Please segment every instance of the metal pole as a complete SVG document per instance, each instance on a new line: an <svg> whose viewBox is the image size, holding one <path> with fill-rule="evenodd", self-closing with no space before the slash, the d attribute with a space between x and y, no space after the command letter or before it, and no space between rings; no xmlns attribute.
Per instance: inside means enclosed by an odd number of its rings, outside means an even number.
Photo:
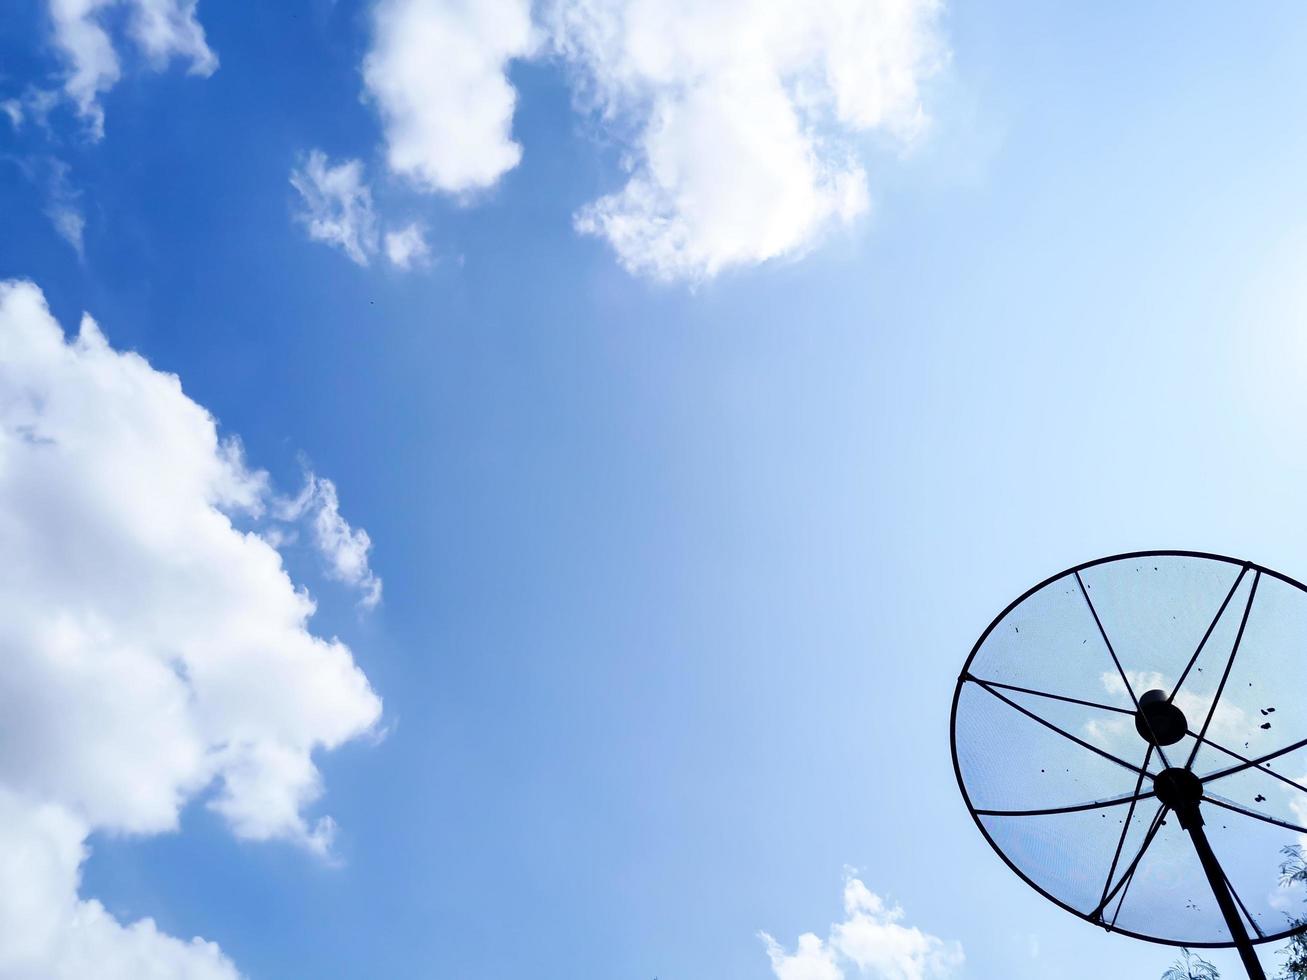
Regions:
<svg viewBox="0 0 1307 980"><path fill-rule="evenodd" d="M1189 834L1240 956L1251 980L1266 980L1266 975L1257 957L1246 928L1231 894L1222 868L1213 852L1203 827L1203 820L1196 801L1189 805L1177 808L1176 812L1182 826Z"/></svg>

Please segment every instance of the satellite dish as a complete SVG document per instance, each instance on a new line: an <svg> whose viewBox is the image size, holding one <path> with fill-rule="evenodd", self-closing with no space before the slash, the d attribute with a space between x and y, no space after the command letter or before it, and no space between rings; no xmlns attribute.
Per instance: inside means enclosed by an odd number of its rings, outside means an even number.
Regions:
<svg viewBox="0 0 1307 980"><path fill-rule="evenodd" d="M1161 551L1119 555L1083 564L1047 579L1010 604L981 635L960 673L952 709L952 753L960 789L978 828L1008 866L1047 899L1097 926L1147 941L1180 946L1237 948L1252 979L1266 978L1252 947L1285 939L1305 927L1307 887L1282 878L1287 849L1307 844L1307 586L1253 563L1210 554Z"/></svg>

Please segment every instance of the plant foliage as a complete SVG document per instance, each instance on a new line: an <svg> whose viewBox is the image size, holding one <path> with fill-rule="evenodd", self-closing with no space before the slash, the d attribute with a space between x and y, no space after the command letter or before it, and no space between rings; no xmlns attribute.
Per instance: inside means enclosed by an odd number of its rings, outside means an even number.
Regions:
<svg viewBox="0 0 1307 980"><path fill-rule="evenodd" d="M1161 980L1220 980L1220 974L1214 965L1186 948L1182 948L1181 955L1162 976Z"/></svg>

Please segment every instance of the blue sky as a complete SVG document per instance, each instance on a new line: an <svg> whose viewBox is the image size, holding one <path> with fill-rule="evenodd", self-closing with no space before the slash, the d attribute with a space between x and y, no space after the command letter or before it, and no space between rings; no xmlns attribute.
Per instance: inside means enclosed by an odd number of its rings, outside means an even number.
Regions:
<svg viewBox="0 0 1307 980"><path fill-rule="evenodd" d="M949 760L948 711L957 672L979 632L1011 598L1060 567L1136 548L1194 548L1238 555L1305 578L1303 261L1307 16L1288 3L1244 19L1215 4L1177 10L952 5L920 15L942 54L913 97L930 124L906 136L892 119L831 128L865 175L868 206L766 254L702 252L662 267L574 224L588 204L622 189L642 151L639 114L618 97L592 105L608 62L505 51L519 163L456 188L394 166L392 134L362 69L381 29L371 3L200 4L193 14L219 64L203 77L179 55L156 70L131 39L132 0L96 12L121 57L121 80L99 93L103 137L75 109L46 3L23 0L0 14L0 99L18 99L22 122L0 121L0 279L31 280L69 336L87 310L113 345L171 374L277 489L267 510L299 535L278 548L291 578L318 601L307 632L341 639L385 708L360 714L333 751L306 734L323 794L302 804L307 827L328 813L339 828L326 854L295 843L296 830L236 831L208 787L186 788L176 829L88 816L80 892L124 924L152 916L163 934L214 941L242 976L271 977L770 977L765 931L786 951L842 919L846 875L904 910L903 924L965 951L958 976L1066 978L1160 974L1173 952L1100 933L1044 901L1000 864L966 815ZM356 159L377 228L364 265L313 235L292 177L316 149L331 168ZM310 472L333 482L352 543L365 528L381 603L359 605L361 574L315 536L324 501L287 510ZM384 235L417 221L430 254L404 269L385 258ZM62 207L83 217L80 253L50 218ZM40 122L31 93L54 92L55 108ZM894 975L842 961L848 977Z"/></svg>

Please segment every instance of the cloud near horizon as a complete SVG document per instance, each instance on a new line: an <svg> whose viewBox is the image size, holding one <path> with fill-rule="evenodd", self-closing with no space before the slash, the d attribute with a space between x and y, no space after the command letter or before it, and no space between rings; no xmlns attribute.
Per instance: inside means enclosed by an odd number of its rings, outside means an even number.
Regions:
<svg viewBox="0 0 1307 980"><path fill-rule="evenodd" d="M237 971L213 943L166 937L147 919L124 926L77 889L91 833L152 834L177 830L182 807L201 799L243 840L286 840L327 856L334 828L331 817L306 813L323 792L313 755L375 730L382 706L346 645L310 632L314 601L288 575L270 536L257 531L277 498L265 473L247 467L237 441L220 438L214 417L185 395L177 377L157 371L138 355L114 350L89 316L69 341L33 283L0 282L0 555L0 657L0 707L7 733L0 750L0 852L11 856L0 864L0 977L232 980ZM368 539L341 519L333 486L315 478L315 501L301 516L325 523L323 553L337 552L336 572L367 595L381 587L366 565Z"/></svg>
<svg viewBox="0 0 1307 980"><path fill-rule="evenodd" d="M846 880L843 896L845 919L831 926L829 937L825 940L812 933L801 934L793 952L788 952L769 934L761 932L775 977L779 980L841 980L851 975L874 980L945 980L960 970L965 960L961 945L955 941L944 941L917 928L903 925L904 912L898 905L889 905L855 876Z"/></svg>

